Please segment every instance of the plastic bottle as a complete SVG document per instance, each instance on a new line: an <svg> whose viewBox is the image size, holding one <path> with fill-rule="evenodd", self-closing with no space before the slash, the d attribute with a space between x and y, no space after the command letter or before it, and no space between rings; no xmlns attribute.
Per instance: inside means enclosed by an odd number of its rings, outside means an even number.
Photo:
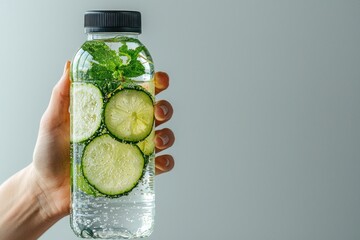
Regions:
<svg viewBox="0 0 360 240"><path fill-rule="evenodd" d="M87 11L85 15L85 28L88 38L76 54L73 60L71 68L71 102L70 106L71 128L71 218L71 226L77 236L85 238L134 238L145 237L151 234L154 224L155 199L154 188L154 99L155 92L153 76L154 68L151 56L143 44L138 40L138 36L141 32L141 13L132 11Z"/></svg>

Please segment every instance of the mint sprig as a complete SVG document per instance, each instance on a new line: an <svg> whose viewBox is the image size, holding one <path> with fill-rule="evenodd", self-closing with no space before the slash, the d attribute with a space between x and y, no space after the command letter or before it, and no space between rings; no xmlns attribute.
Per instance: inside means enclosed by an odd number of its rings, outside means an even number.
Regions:
<svg viewBox="0 0 360 240"><path fill-rule="evenodd" d="M86 79L95 82L104 93L108 93L113 91L123 82L132 82L131 78L134 78L145 74L145 68L141 62L137 59L142 56L140 53L147 49L143 46L139 46L134 49L129 49L126 42L122 42L123 45L116 51L112 49L103 41L89 41L83 44L82 49L90 54L92 58L91 64L85 74Z"/></svg>
<svg viewBox="0 0 360 240"><path fill-rule="evenodd" d="M122 71L122 75L128 78L137 77L145 73L145 69L143 65L138 59L139 54L146 48L144 46L140 46L135 49L129 49L127 45L123 44L119 49L119 55L127 58L127 60L125 64L123 62Z"/></svg>

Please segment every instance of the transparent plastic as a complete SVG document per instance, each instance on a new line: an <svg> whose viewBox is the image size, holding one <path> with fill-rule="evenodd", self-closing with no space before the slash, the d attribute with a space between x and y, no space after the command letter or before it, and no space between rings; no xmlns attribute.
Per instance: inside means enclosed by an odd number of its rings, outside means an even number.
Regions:
<svg viewBox="0 0 360 240"><path fill-rule="evenodd" d="M88 180L84 175L82 160L86 146L94 139L105 134L109 134L105 122L102 110L114 93L126 85L132 87L141 86L154 100L155 90L153 77L154 69L152 59L148 51L138 39L137 34L125 33L89 33L87 41L83 44L88 44L94 42L103 43L116 53L124 65L129 62L130 54L124 54L118 53L125 43L126 49L133 50L140 49L137 59L141 64L141 75L131 73L133 68L129 68L128 77L118 73L109 71L101 72L101 62L88 51L84 50L84 45L79 50L74 58L71 69L72 90L78 84L90 84L99 89L102 97L92 108L90 103L83 103L80 109L74 106L77 99L81 99L71 90L71 103L70 110L72 139L78 140L71 142L71 214L70 219L72 228L76 235L83 238L96 238L105 239L124 238L124 239L145 237L150 235L153 230L155 209L154 177L155 173L154 158L154 152L144 154L145 163L143 173L136 186L128 192L113 196L109 196L98 191ZM78 133L78 123L85 120L80 119L83 115L75 111L95 108L100 110L93 110L94 114L101 114L96 119L101 118L100 126L95 125L96 132L87 134L83 134L85 139L73 136ZM92 88L88 92L99 92ZM106 77L95 78L99 74ZM95 64L99 71L96 73ZM136 145L139 143L126 143ZM97 93L90 96L97 96ZM113 176L119 178L123 176Z"/></svg>

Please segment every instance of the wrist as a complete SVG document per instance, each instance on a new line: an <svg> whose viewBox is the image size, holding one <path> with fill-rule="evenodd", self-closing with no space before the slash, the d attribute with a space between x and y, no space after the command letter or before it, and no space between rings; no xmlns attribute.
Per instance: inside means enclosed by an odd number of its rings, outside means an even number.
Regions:
<svg viewBox="0 0 360 240"><path fill-rule="evenodd" d="M31 187L31 191L30 195L32 195L35 199L36 204L39 208L39 213L42 217L43 221L57 221L68 214L68 211L65 209L57 207L57 195L56 188L49 187L46 180L41 178L32 164L28 166L28 179L30 183Z"/></svg>
<svg viewBox="0 0 360 240"><path fill-rule="evenodd" d="M30 165L13 176L0 187L0 195L4 197L0 201L0 230L1 234L0 239L5 239L9 240L14 239L36 239L62 217L60 214L53 210L49 204L49 200L36 182Z"/></svg>

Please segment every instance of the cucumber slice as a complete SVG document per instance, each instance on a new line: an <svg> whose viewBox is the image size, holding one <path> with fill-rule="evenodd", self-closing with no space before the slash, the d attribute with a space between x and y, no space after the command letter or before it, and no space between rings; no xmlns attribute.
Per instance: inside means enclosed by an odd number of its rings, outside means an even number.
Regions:
<svg viewBox="0 0 360 240"><path fill-rule="evenodd" d="M71 133L70 138L71 142L80 142L84 141L88 139L99 129L101 122L102 118L103 98L101 93L99 89L95 86L91 84L85 83L73 83L71 87L71 103L70 107L71 123Z"/></svg>
<svg viewBox="0 0 360 240"><path fill-rule="evenodd" d="M115 196L123 194L130 191L135 187L142 176L145 162L144 156L137 146L120 142L116 140L107 134L105 134L92 140L85 148L82 160L82 167L83 173L86 179L95 189L104 194L110 196Z"/></svg>
<svg viewBox="0 0 360 240"><path fill-rule="evenodd" d="M91 195L96 197L97 196L102 196L102 194L100 193L90 185L89 184L86 180L81 169L80 164L76 164L76 184L79 190L86 194Z"/></svg>
<svg viewBox="0 0 360 240"><path fill-rule="evenodd" d="M125 88L116 92L109 100L105 107L104 120L108 130L113 136L120 140L132 143L136 143L146 138L152 131L154 120L154 104L150 95L143 90L135 88L133 89Z"/></svg>
<svg viewBox="0 0 360 240"><path fill-rule="evenodd" d="M137 144L137 145L144 154L148 156L152 154L153 154L155 147L154 136L155 138L155 133L154 129L153 129L149 136L142 141L138 143Z"/></svg>

